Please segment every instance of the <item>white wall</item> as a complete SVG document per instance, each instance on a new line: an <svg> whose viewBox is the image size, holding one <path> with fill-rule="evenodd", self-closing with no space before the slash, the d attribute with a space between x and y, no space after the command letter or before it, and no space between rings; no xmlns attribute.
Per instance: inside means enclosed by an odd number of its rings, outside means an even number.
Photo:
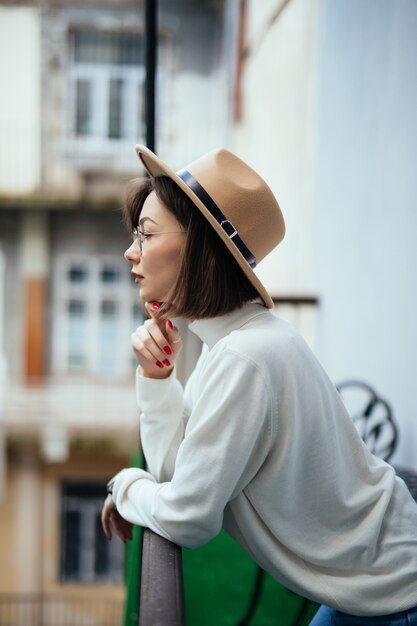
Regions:
<svg viewBox="0 0 417 626"><path fill-rule="evenodd" d="M5 292L4 288L5 260L3 251L0 245L0 502L4 496L5 484L6 462L5 431L3 422L4 400L7 378L7 366L4 351L3 335L5 330L4 323L4 300Z"/></svg>
<svg viewBox="0 0 417 626"><path fill-rule="evenodd" d="M0 83L1 87L0 110L0 193L24 193L33 191L40 184L40 27L38 10L29 8L0 7Z"/></svg>
<svg viewBox="0 0 417 626"><path fill-rule="evenodd" d="M248 36L249 54L244 73L244 112L232 147L267 179L281 204L287 223L287 238L259 267L260 277L273 295L310 292L320 298L317 332L313 347L334 383L353 377L369 382L391 403L401 432L395 462L417 468L417 396L413 386L417 365L417 296L415 287L417 208L417 3L413 0L291 0L270 27L266 26L280 2L248 0L249 13Z"/></svg>
<svg viewBox="0 0 417 626"><path fill-rule="evenodd" d="M4 312L5 290L5 256L3 250L0 244L0 412L1 414L2 402L2 397L3 385L5 381L6 372L4 352L4 337L5 331Z"/></svg>
<svg viewBox="0 0 417 626"><path fill-rule="evenodd" d="M315 292L316 283L312 237L314 188L313 169L315 130L316 53L319 4L317 0L291 0L269 28L268 24L280 4L275 0L262 1L250 0L248 4L247 35L249 53L244 70L243 120L236 130L234 149L264 177L276 195L285 216L287 231L285 241L258 266L257 273L272 295L289 294L311 294Z"/></svg>
<svg viewBox="0 0 417 626"><path fill-rule="evenodd" d="M417 232L417 62L417 3L413 0L323 0L319 64L320 74L318 110L317 181L316 213L318 218L317 233L318 284L322 301L319 355L333 379L339 381L348 377L360 378L375 386L393 406L400 426L400 442L395 460L417 468L417 395L414 387L417 370L417 301L416 286L417 248L415 240Z"/></svg>

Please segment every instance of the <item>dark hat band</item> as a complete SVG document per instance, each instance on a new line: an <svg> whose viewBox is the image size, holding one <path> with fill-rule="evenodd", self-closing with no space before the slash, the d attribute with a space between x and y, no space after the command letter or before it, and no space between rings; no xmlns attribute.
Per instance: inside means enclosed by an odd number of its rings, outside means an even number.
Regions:
<svg viewBox="0 0 417 626"><path fill-rule="evenodd" d="M256 266L256 259L241 239L236 229L230 220L227 219L214 201L206 191L188 170L183 169L176 173L199 199L214 218L248 263L253 270Z"/></svg>

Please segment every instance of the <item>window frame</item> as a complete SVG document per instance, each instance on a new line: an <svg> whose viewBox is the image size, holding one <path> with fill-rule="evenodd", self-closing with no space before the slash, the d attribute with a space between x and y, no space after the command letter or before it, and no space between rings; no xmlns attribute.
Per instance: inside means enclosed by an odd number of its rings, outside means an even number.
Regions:
<svg viewBox="0 0 417 626"><path fill-rule="evenodd" d="M76 479L78 480L63 480L60 485L60 513L61 519L60 534L59 578L62 584L123 584L124 564L125 556L124 545L117 537L115 541L108 542L97 521L100 519L101 511L105 496L105 481ZM78 541L75 545L71 546L71 550L77 550L78 571L73 574L67 570L68 536L68 514L72 512L79 512L80 528ZM107 553L107 566L104 573L98 572L97 549L100 543ZM81 492L86 488L97 492L93 495ZM65 493L71 488L80 492L78 495Z"/></svg>
<svg viewBox="0 0 417 626"><path fill-rule="evenodd" d="M72 27L69 31L69 70L68 74L69 84L69 103L68 137L73 149L80 150L93 156L99 156L104 154L118 154L122 150L129 150L133 142L143 142L145 133L143 92L145 81L145 70L143 59L140 65L123 65L123 64L76 62L75 57L75 40L74 33L84 31L95 31L90 27ZM92 99L91 108L92 133L87 135L78 134L76 129L77 93L76 86L77 80L87 81L91 86ZM110 80L123 80L124 94L122 98L121 131L121 138L109 138L110 125L109 120L110 105L109 100ZM138 30L134 32L115 28L110 31L103 30L99 31L104 37L109 32L123 37L134 34L143 39L143 31ZM134 119L133 125L128 123Z"/></svg>
<svg viewBox="0 0 417 626"><path fill-rule="evenodd" d="M53 271L52 336L51 365L52 373L58 375L63 374L67 376L90 375L96 377L123 380L133 372L134 364L130 341L130 334L144 320L144 313L140 302L138 290L131 277L125 262L119 255L99 254L62 253L55 261ZM86 335L84 344L86 361L83 366L71 368L69 362L71 346L69 334L70 322L69 303L78 299L86 303ZM106 370L100 358L99 348L101 323L103 318L100 308L103 302L116 302L117 311L115 325L117 337L114 343L114 367L110 370ZM73 283L66 278L69 274L71 266L87 267L87 279L85 283ZM116 269L119 274L120 280L114 283L106 283L100 280L100 273L106 266Z"/></svg>

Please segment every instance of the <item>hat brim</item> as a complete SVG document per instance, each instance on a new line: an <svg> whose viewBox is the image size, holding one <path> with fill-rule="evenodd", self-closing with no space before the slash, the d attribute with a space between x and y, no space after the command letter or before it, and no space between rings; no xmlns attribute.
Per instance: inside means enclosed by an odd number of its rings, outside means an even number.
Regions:
<svg viewBox="0 0 417 626"><path fill-rule="evenodd" d="M152 177L161 176L166 176L172 179L177 185L191 200L204 216L216 232L228 249L250 282L256 290L267 308L272 309L274 306L273 301L263 285L246 260L219 224L208 210L204 204L188 185L168 166L156 156L153 152L143 145L136 145L136 151L141 162L146 170Z"/></svg>

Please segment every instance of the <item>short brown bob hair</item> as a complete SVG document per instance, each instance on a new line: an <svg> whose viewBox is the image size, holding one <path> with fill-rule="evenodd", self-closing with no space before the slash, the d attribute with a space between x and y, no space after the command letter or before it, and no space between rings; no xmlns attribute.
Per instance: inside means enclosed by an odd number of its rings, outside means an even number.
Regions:
<svg viewBox="0 0 417 626"><path fill-rule="evenodd" d="M125 222L130 230L137 227L142 209L147 196L154 191L160 201L174 216L187 233L185 248L178 278L167 297L167 301L162 304L160 312L164 317L181 317L191 320L216 317L230 312L240 307L246 302L256 299L259 295L213 228L190 199L169 177L160 176L132 180L129 187L123 212Z"/></svg>

